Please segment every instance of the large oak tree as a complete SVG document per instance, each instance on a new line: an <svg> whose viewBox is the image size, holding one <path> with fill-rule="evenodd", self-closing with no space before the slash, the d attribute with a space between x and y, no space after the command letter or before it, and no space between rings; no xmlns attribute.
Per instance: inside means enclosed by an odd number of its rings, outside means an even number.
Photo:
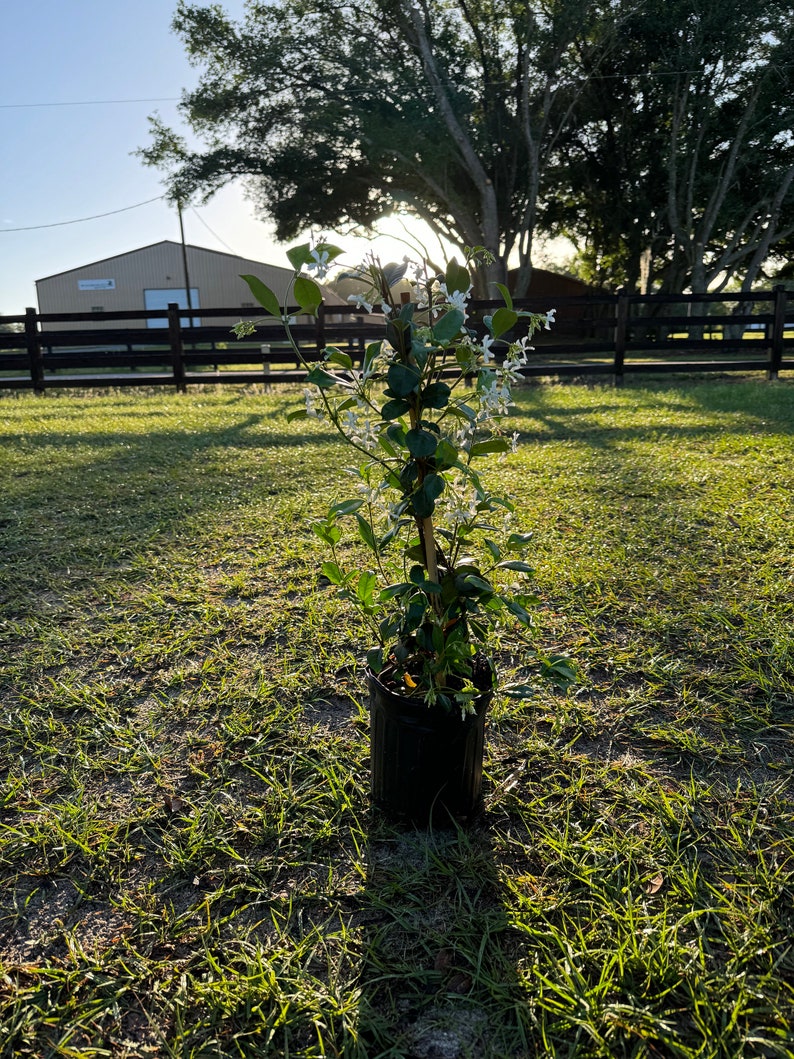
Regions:
<svg viewBox="0 0 794 1059"><path fill-rule="evenodd" d="M529 282L539 193L558 135L567 122L578 93L581 47L573 47L602 14L595 0L340 0L275 0L250 4L243 22L236 24L219 7L181 2L173 23L191 58L203 71L200 86L183 97L181 111L203 147L189 150L184 140L155 118L153 143L141 152L147 162L166 168L173 197L209 196L230 179L244 177L260 213L274 221L278 238L287 240L308 227L334 229L346 224L367 227L397 208L413 213L454 244L487 247L497 260L477 278L478 294L487 294L489 282L505 280L508 258L518 264L515 292L524 293Z"/></svg>
<svg viewBox="0 0 794 1059"><path fill-rule="evenodd" d="M570 233L590 263L590 277L604 284L701 290L736 280L748 290L777 248L785 246L794 229L794 17L789 0L670 0L367 0L252 0L238 25L220 7L181 0L173 24L202 75L198 89L183 96L181 111L201 147L193 148L155 118L153 143L141 152L146 161L166 169L173 198L208 197L229 180L244 177L258 212L274 221L278 238L288 240L307 228L369 227L396 208L413 213L454 244L489 248L497 260L477 277L477 294L486 296L513 263L515 293L527 292L535 233Z"/></svg>
<svg viewBox="0 0 794 1059"><path fill-rule="evenodd" d="M667 291L718 289L733 280L750 290L763 265L794 231L794 10L786 0L671 0L652 9L625 3L625 16L615 15L615 44L597 76L590 77L577 109L558 144L556 179L565 193L550 201L543 222L565 227L581 247L594 276L636 287L642 278L649 285L655 279Z"/></svg>

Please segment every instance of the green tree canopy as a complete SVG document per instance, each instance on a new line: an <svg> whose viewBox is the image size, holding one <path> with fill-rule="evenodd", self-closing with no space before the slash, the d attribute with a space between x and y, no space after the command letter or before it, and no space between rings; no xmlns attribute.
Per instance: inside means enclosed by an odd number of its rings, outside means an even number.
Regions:
<svg viewBox="0 0 794 1059"><path fill-rule="evenodd" d="M368 228L398 208L422 218L440 235L458 246L486 246L497 258L476 277L477 294L493 294L493 282L505 282L508 261L518 267L513 289L520 295L528 290L535 233L567 234L577 243L587 277L603 284L702 290L728 281L750 286L794 230L794 16L788 0L669 0L425 0L252 0L241 23L232 22L220 6L180 1L173 25L202 76L198 89L184 95L180 111L200 144L196 149L154 117L152 143L140 152L145 161L163 168L174 199L207 198L231 179L244 178L257 211L274 222L278 239L289 240L305 229Z"/></svg>
<svg viewBox="0 0 794 1059"><path fill-rule="evenodd" d="M483 294L488 281L504 281L509 256L519 262L518 293L528 285L540 185L557 137L571 110L571 74L580 61L574 43L601 14L594 0L363 0L355 5L341 0L286 0L250 4L243 22L235 25L219 7L180 2L174 22L192 61L203 70L199 88L183 97L182 113L204 147L196 151L155 118L153 143L141 152L146 162L166 168L173 197L209 196L230 179L244 176L259 211L274 221L278 238L286 240L310 226L331 230L345 224L369 226L398 207L413 213L454 244L487 247L498 258L477 284Z"/></svg>
<svg viewBox="0 0 794 1059"><path fill-rule="evenodd" d="M550 201L543 223L561 225L583 249L584 262L594 274L635 287L643 273L646 284L655 277L665 290L706 290L738 278L748 290L771 254L794 230L794 15L789 0L761 0L749 6L744 0L671 0L652 9L625 5L625 15L615 14L615 44L597 76L592 76L558 148L556 180L565 193Z"/></svg>

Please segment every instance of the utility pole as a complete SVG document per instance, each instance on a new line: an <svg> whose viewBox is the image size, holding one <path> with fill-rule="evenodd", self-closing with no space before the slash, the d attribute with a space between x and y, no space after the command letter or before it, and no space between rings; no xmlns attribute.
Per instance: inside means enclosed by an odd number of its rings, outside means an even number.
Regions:
<svg viewBox="0 0 794 1059"><path fill-rule="evenodd" d="M189 316L189 327L193 327L192 308L193 310L190 282L188 268L185 238L183 222L181 201L177 200L177 206L181 239L182 256L187 305Z"/></svg>

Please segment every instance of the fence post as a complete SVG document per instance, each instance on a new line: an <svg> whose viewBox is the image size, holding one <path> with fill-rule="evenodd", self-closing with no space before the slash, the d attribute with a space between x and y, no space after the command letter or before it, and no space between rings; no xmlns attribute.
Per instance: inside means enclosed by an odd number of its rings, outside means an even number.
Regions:
<svg viewBox="0 0 794 1059"><path fill-rule="evenodd" d="M30 373L34 391L40 394L45 390L43 359L37 317L37 312L35 308L27 307L25 321L25 332L26 344L29 357Z"/></svg>
<svg viewBox="0 0 794 1059"><path fill-rule="evenodd" d="M616 316L614 363L614 385L619 386L623 384L624 378L624 367L629 309L629 298L625 289L621 288L617 291L618 296Z"/></svg>
<svg viewBox="0 0 794 1059"><path fill-rule="evenodd" d="M787 289L782 285L776 285L773 289L774 298L773 305L773 321L767 377L769 381L777 381L782 359L787 296Z"/></svg>
<svg viewBox="0 0 794 1059"><path fill-rule="evenodd" d="M169 340L171 351L174 382L178 392L186 393L185 371L183 353L183 347L180 323L180 309L176 303L168 303L168 324Z"/></svg>

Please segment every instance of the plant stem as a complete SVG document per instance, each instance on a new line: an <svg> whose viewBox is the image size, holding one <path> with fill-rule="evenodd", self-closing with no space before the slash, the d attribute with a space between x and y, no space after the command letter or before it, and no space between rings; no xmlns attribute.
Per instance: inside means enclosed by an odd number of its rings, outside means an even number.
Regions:
<svg viewBox="0 0 794 1059"><path fill-rule="evenodd" d="M437 557L437 551L434 536L434 529L432 515L420 521L419 526L423 541L423 548L425 556L428 579L435 583L439 583Z"/></svg>

